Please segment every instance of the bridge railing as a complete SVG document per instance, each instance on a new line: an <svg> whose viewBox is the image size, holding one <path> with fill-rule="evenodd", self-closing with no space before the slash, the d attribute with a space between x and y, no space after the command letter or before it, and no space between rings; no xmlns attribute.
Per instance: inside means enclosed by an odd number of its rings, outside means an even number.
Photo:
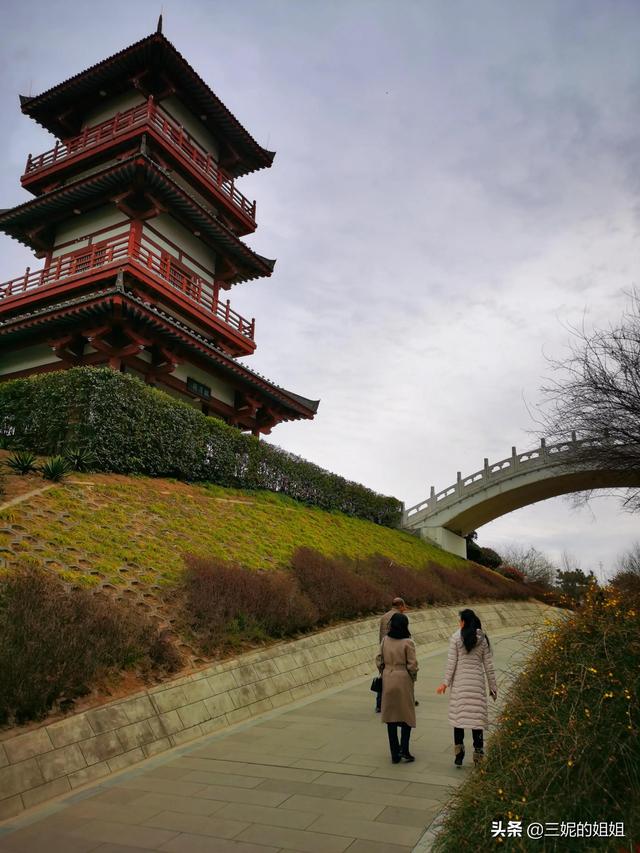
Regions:
<svg viewBox="0 0 640 853"><path fill-rule="evenodd" d="M543 438L538 448L520 453L513 446L511 456L492 464L485 458L483 468L465 477L458 471L456 483L438 492L432 485L429 497L403 512L403 526L410 526L413 518L419 514L430 514L445 508L468 496L480 491L489 484L508 479L521 472L535 470L552 464L565 462L580 449L601 443L595 438L578 439L573 431L569 440L550 445Z"/></svg>

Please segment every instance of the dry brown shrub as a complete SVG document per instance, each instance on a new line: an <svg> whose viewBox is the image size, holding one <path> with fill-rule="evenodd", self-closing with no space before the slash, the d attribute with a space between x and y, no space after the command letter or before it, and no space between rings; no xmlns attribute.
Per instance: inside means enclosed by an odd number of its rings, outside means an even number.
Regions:
<svg viewBox="0 0 640 853"><path fill-rule="evenodd" d="M412 606L418 606L448 603L454 600L451 591L441 579L433 570L431 565L419 570L395 563L382 555L374 555L359 564L358 570L375 581L385 591L387 603L397 596L402 597L406 603Z"/></svg>
<svg viewBox="0 0 640 853"><path fill-rule="evenodd" d="M284 572L273 571L261 573L219 560L188 556L185 580L187 611L204 650L210 654L222 646L244 640L260 639L269 636L281 636L310 627L317 621L317 613L310 600L301 591L294 577Z"/></svg>
<svg viewBox="0 0 640 853"><path fill-rule="evenodd" d="M351 618L382 609L387 605L388 595L386 590L367 577L354 571L354 564L346 558L337 557L329 558L309 548L298 548L291 559L292 568L303 592L308 596L317 609L320 623L340 619Z"/></svg>
<svg viewBox="0 0 640 853"><path fill-rule="evenodd" d="M530 597L531 593L527 590L526 585L505 579L496 572L474 564L473 569L452 569L441 566L434 566L434 571L442 580L456 595L458 600L471 599L522 599Z"/></svg>
<svg viewBox="0 0 640 853"><path fill-rule="evenodd" d="M448 604L473 599L525 598L530 594L523 585L509 581L492 571L470 564L469 569L452 570L432 563L420 570L397 564L378 554L357 562L344 556L328 557L310 548L297 548L291 560L291 571L274 571L258 572L220 560L188 556L185 580L185 600L189 623L205 653L212 654L225 648L252 641L284 636L319 625L343 619L350 619L386 610L395 596L402 596L410 606Z"/></svg>
<svg viewBox="0 0 640 853"><path fill-rule="evenodd" d="M87 590L66 588L59 578L33 565L25 565L0 581L0 722L22 722L40 717L57 704L64 708L70 706L75 698L87 693L96 679L110 670L120 670L145 661L157 635L154 625L131 606L95 597Z"/></svg>

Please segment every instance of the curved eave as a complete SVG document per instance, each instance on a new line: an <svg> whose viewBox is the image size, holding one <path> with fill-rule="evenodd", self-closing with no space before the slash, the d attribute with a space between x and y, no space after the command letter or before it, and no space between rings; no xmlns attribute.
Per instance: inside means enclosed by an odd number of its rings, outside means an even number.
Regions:
<svg viewBox="0 0 640 853"><path fill-rule="evenodd" d="M148 323L157 324L158 329L175 336L176 340L210 361L226 373L269 396L277 405L289 412L284 420L312 419L317 412L320 401L313 401L285 389L240 362L218 348L206 338L169 314L118 285L66 299L57 303L0 321L0 337L11 334L19 336L32 328L64 324L70 317L87 315L93 312L103 310L116 297L123 299L125 310Z"/></svg>
<svg viewBox="0 0 640 853"><path fill-rule="evenodd" d="M154 33L34 97L20 96L20 105L23 113L32 118L48 131L61 138L69 135L57 117L69 104L98 92L102 85L107 86L115 80L127 77L148 68L158 68L174 77L180 88L180 96L192 109L196 116L205 115L206 119L203 123L208 129L231 142L243 159L232 172L237 176L271 166L275 153L260 146L187 61L161 33Z"/></svg>
<svg viewBox="0 0 640 853"><path fill-rule="evenodd" d="M199 230L214 249L226 253L242 266L241 273L232 279L230 285L271 275L275 265L275 260L266 258L254 252L208 210L174 181L150 159L142 154L136 154L114 166L110 166L98 172L0 213L0 230L34 250L40 248L29 239L26 228L53 216L71 213L75 205L95 199L99 199L120 188L134 187L134 181L143 181L140 185L156 194L194 230Z"/></svg>

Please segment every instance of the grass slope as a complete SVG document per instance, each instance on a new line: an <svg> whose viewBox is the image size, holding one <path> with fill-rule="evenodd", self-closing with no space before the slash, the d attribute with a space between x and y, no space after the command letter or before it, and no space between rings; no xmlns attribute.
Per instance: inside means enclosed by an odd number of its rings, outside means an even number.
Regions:
<svg viewBox="0 0 640 853"><path fill-rule="evenodd" d="M89 586L107 582L118 586L124 569L130 578L133 572L142 585L171 586L181 578L185 553L236 561L254 569L284 568L297 546L309 546L328 556L343 554L360 559L379 552L393 560L419 569L433 562L450 567L469 567L468 563L407 533L396 531L337 513L329 513L269 492L247 492L206 485L190 485L176 481L114 475L78 474L46 491L0 512L0 545L9 566L20 558L31 558L58 569L68 581ZM24 478L6 478L5 501L13 496L11 481L21 480L21 492L26 489ZM28 477L30 489L45 485L39 477Z"/></svg>

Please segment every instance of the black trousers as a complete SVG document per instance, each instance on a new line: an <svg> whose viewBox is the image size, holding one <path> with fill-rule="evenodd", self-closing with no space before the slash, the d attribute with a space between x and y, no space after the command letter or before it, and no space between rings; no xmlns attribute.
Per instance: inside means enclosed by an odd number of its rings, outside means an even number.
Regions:
<svg viewBox="0 0 640 853"><path fill-rule="evenodd" d="M387 723L387 727L390 750L392 755L396 755L408 753L409 749L409 744L411 732L411 727L405 723L402 722L398 723ZM398 725L401 730L400 743L398 739Z"/></svg>
<svg viewBox="0 0 640 853"><path fill-rule="evenodd" d="M482 751L483 749L483 729L472 729L473 746L475 750ZM460 728L454 727L454 743L457 745L462 745L464 741L464 729Z"/></svg>

